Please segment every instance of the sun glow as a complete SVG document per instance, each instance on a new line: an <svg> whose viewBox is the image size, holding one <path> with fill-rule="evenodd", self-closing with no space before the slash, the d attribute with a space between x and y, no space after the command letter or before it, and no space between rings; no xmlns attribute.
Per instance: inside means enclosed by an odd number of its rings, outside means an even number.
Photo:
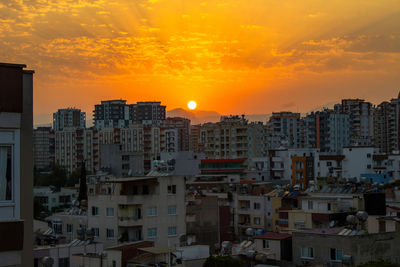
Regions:
<svg viewBox="0 0 400 267"><path fill-rule="evenodd" d="M189 101L187 105L190 110L192 110L196 109L197 105L197 103L196 102L192 100L193 101Z"/></svg>

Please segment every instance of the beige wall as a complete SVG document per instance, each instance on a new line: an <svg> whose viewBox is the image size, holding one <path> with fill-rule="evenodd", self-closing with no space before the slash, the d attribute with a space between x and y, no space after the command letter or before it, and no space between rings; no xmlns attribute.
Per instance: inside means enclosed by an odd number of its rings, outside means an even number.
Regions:
<svg viewBox="0 0 400 267"><path fill-rule="evenodd" d="M255 243L256 247L255 250L260 253L262 253L264 252L268 254L268 259L273 259L279 261L280 261L281 252L280 249L280 241L278 240L268 240L269 242L269 248L263 248L263 239L255 239Z"/></svg>

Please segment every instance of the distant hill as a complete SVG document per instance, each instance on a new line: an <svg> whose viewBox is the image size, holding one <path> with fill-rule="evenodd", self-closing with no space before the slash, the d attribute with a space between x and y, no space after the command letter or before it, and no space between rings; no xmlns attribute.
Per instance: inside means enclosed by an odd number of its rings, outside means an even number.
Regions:
<svg viewBox="0 0 400 267"><path fill-rule="evenodd" d="M196 124L200 124L208 122L218 122L222 116L225 114L221 114L215 111L209 111L197 110L191 111L180 108L178 108L167 111L167 117L182 117L190 119L192 125ZM272 114L246 114L245 117L250 121L262 121L264 124ZM234 115L242 115L240 114L231 114Z"/></svg>

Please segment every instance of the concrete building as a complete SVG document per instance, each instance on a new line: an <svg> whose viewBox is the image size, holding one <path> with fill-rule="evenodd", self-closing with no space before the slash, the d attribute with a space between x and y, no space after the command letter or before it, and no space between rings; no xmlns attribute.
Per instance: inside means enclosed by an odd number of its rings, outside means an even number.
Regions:
<svg viewBox="0 0 400 267"><path fill-rule="evenodd" d="M55 132L55 163L63 166L69 173L79 168L83 162L88 170L94 172L98 171L100 168L99 141L97 136L98 132L94 129L82 129L71 128Z"/></svg>
<svg viewBox="0 0 400 267"><path fill-rule="evenodd" d="M53 261L52 267L78 267L82 266L79 262L75 262L71 260L74 254L80 254L101 255L103 251L103 244L99 243L89 243L85 240L78 240L76 239L67 244L51 245L40 246L36 247L33 252L34 254L34 266L41 267L47 266L43 264L43 259L46 257L50 257ZM100 264L96 266L101 266Z"/></svg>
<svg viewBox="0 0 400 267"><path fill-rule="evenodd" d="M129 126L129 107L126 103L126 100L108 100L106 101L101 101L101 104L95 105L94 115L93 117L94 121L94 125L97 129L108 128L121 128Z"/></svg>
<svg viewBox="0 0 400 267"><path fill-rule="evenodd" d="M3 241L0 244L0 266L31 266L33 262L33 160L32 148L33 146L32 138L33 134L33 71L24 69L27 65L17 64L0 63L0 156L0 235Z"/></svg>
<svg viewBox="0 0 400 267"><path fill-rule="evenodd" d="M65 212L54 213L51 217L50 221L52 230L55 235L65 237L65 242L71 242L76 239L80 238L79 231L85 232L88 228L88 216L86 211L80 209L72 208Z"/></svg>
<svg viewBox="0 0 400 267"><path fill-rule="evenodd" d="M120 242L128 242L144 240L150 241L154 241L156 246L171 247L179 246L179 238L186 233L185 214L185 184L184 177L180 176L141 176L139 177L116 178L98 182L88 185L88 208L89 214L88 221L89 227L96 230L95 241L103 242L106 247L118 244Z"/></svg>
<svg viewBox="0 0 400 267"><path fill-rule="evenodd" d="M374 108L374 133L375 147L379 148L380 152L389 154L399 149L398 140L398 108L399 98L390 100L390 102L386 101L383 102Z"/></svg>
<svg viewBox="0 0 400 267"><path fill-rule="evenodd" d="M201 160L205 159L205 155L202 153L195 153L191 151L184 151L180 152L176 152L172 153L168 152L161 152L160 156L160 160L152 161L152 170L157 172L168 173L173 175L192 176L201 174L200 168L201 164Z"/></svg>
<svg viewBox="0 0 400 267"><path fill-rule="evenodd" d="M373 106L370 102L366 102L361 99L343 99L341 104L335 105L335 110L341 113L349 114L350 118L350 145L355 146L369 146L374 144L374 139L373 110Z"/></svg>
<svg viewBox="0 0 400 267"><path fill-rule="evenodd" d="M189 151L189 141L190 121L189 119L177 117L167 118L164 123L166 140L165 151L170 152Z"/></svg>
<svg viewBox="0 0 400 267"><path fill-rule="evenodd" d="M81 111L80 109L68 108L66 109L60 109L55 113L53 113L53 129L56 131L60 131L69 128L79 128L84 129L86 126L86 113Z"/></svg>
<svg viewBox="0 0 400 267"><path fill-rule="evenodd" d="M311 265L348 266L358 265L370 261L376 261L380 259L384 259L396 264L400 264L400 247L397 245L400 241L400 233L397 226L396 232L390 232L370 234L365 234L363 230L351 229L340 227L336 228L309 230L294 232L292 237L293 255L293 264L299 265L303 265L307 264Z"/></svg>
<svg viewBox="0 0 400 267"><path fill-rule="evenodd" d="M292 261L292 234L282 233L269 232L263 235L258 235L254 237L255 246L255 250L259 253L265 255L268 260L273 260L276 264L282 261L288 262Z"/></svg>
<svg viewBox="0 0 400 267"><path fill-rule="evenodd" d="M149 101L145 102L138 102L134 104L129 105L129 120L134 124L161 126L164 122L166 118L166 106L162 105L161 106L161 102L154 102Z"/></svg>
<svg viewBox="0 0 400 267"><path fill-rule="evenodd" d="M250 157L261 157L266 155L266 151L264 131L264 127L262 123L250 123L243 117L235 116L229 116L221 117L221 121L216 123L206 123L201 126L199 144L202 144L203 150L207 157L217 159L247 158ZM200 145L198 147L200 150Z"/></svg>
<svg viewBox="0 0 400 267"><path fill-rule="evenodd" d="M55 139L54 132L51 127L39 127L33 131L33 144L34 162L34 166L36 170L49 170L52 164L54 164L55 143Z"/></svg>
<svg viewBox="0 0 400 267"><path fill-rule="evenodd" d="M39 187L34 187L33 189L34 195L34 199L37 200L45 207L50 211L58 209L68 208L72 205L72 201L76 199L78 195L78 189L74 188L69 188L63 187L58 191L46 186Z"/></svg>
<svg viewBox="0 0 400 267"><path fill-rule="evenodd" d="M350 146L350 134L349 115L328 109L321 111L313 112L307 115L304 119L305 143L305 147L310 148L318 148L322 152L326 152L341 153L343 146Z"/></svg>
<svg viewBox="0 0 400 267"><path fill-rule="evenodd" d="M125 177L133 175L144 175L144 161L143 152L138 152L122 151L122 146L117 144L104 144L100 145L100 149L101 161L100 168L118 177Z"/></svg>
<svg viewBox="0 0 400 267"><path fill-rule="evenodd" d="M360 180L362 174L373 173L373 156L378 150L372 146L367 146L363 147L357 146L351 146L343 148L343 154L345 158L342 164L342 176L345 178L357 178L357 180Z"/></svg>
<svg viewBox="0 0 400 267"><path fill-rule="evenodd" d="M274 112L270 118L266 125L267 131L268 149L291 148L299 148L303 147L303 143L301 131L301 126L300 113L284 112Z"/></svg>

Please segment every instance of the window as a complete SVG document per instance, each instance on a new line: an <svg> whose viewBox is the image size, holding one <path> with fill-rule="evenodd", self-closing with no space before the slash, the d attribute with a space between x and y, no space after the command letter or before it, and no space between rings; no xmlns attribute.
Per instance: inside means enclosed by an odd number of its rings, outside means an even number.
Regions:
<svg viewBox="0 0 400 267"><path fill-rule="evenodd" d="M260 225L261 222L260 217L254 217L254 224L259 225Z"/></svg>
<svg viewBox="0 0 400 267"><path fill-rule="evenodd" d="M11 150L12 152L11 146L0 146L0 201L4 201L11 200L12 198L11 194L12 190L12 157Z"/></svg>
<svg viewBox="0 0 400 267"><path fill-rule="evenodd" d="M330 259L333 261L341 261L343 256L343 250L334 248L331 248L330 251Z"/></svg>
<svg viewBox="0 0 400 267"><path fill-rule="evenodd" d="M170 205L172 206L168 206L168 215L176 215L177 214L176 211L176 206L174 205Z"/></svg>
<svg viewBox="0 0 400 267"><path fill-rule="evenodd" d="M142 190L143 188L142 192L144 195L148 195L149 193L149 189L148 185L143 185L143 186Z"/></svg>
<svg viewBox="0 0 400 267"><path fill-rule="evenodd" d="M263 248L269 248L270 247L269 240L263 240Z"/></svg>
<svg viewBox="0 0 400 267"><path fill-rule="evenodd" d="M99 215L99 211L98 207L92 206L92 216L98 216Z"/></svg>
<svg viewBox="0 0 400 267"><path fill-rule="evenodd" d="M176 194L176 185L169 185L168 188L168 194Z"/></svg>
<svg viewBox="0 0 400 267"><path fill-rule="evenodd" d="M106 216L109 217L113 217L114 215L114 208L106 208Z"/></svg>
<svg viewBox="0 0 400 267"><path fill-rule="evenodd" d="M67 224L67 233L72 234L73 230L73 225L71 224Z"/></svg>
<svg viewBox="0 0 400 267"><path fill-rule="evenodd" d="M147 209L147 216L157 216L157 207L150 207L148 208Z"/></svg>
<svg viewBox="0 0 400 267"><path fill-rule="evenodd" d="M168 227L168 236L176 236L177 234L177 227L175 226L171 226L173 227Z"/></svg>
<svg viewBox="0 0 400 267"><path fill-rule="evenodd" d="M256 203L255 201L254 206L255 211L256 210L259 210L261 205L259 204L261 203Z"/></svg>
<svg viewBox="0 0 400 267"><path fill-rule="evenodd" d="M58 262L58 266L61 267L69 267L70 265L70 263L69 258L59 258Z"/></svg>
<svg viewBox="0 0 400 267"><path fill-rule="evenodd" d="M106 229L106 235L107 239L114 239L114 229Z"/></svg>
<svg viewBox="0 0 400 267"><path fill-rule="evenodd" d="M308 203L308 210L313 210L313 201L309 200Z"/></svg>
<svg viewBox="0 0 400 267"><path fill-rule="evenodd" d="M93 228L93 233L94 237L99 237L99 228Z"/></svg>
<svg viewBox="0 0 400 267"><path fill-rule="evenodd" d="M327 166L332 166L332 162L328 161L327 162Z"/></svg>
<svg viewBox="0 0 400 267"><path fill-rule="evenodd" d="M301 258L314 258L313 249L312 247L301 247Z"/></svg>
<svg viewBox="0 0 400 267"><path fill-rule="evenodd" d="M369 152L367 155L367 158L371 158L371 154Z"/></svg>
<svg viewBox="0 0 400 267"><path fill-rule="evenodd" d="M56 234L62 234L62 223L60 222L56 222L54 223L53 221L53 229Z"/></svg>
<svg viewBox="0 0 400 267"><path fill-rule="evenodd" d="M331 209L331 203L328 203L327 206L327 210L330 211Z"/></svg>
<svg viewBox="0 0 400 267"><path fill-rule="evenodd" d="M157 228L148 228L147 231L147 237L150 238L156 238L157 236Z"/></svg>

